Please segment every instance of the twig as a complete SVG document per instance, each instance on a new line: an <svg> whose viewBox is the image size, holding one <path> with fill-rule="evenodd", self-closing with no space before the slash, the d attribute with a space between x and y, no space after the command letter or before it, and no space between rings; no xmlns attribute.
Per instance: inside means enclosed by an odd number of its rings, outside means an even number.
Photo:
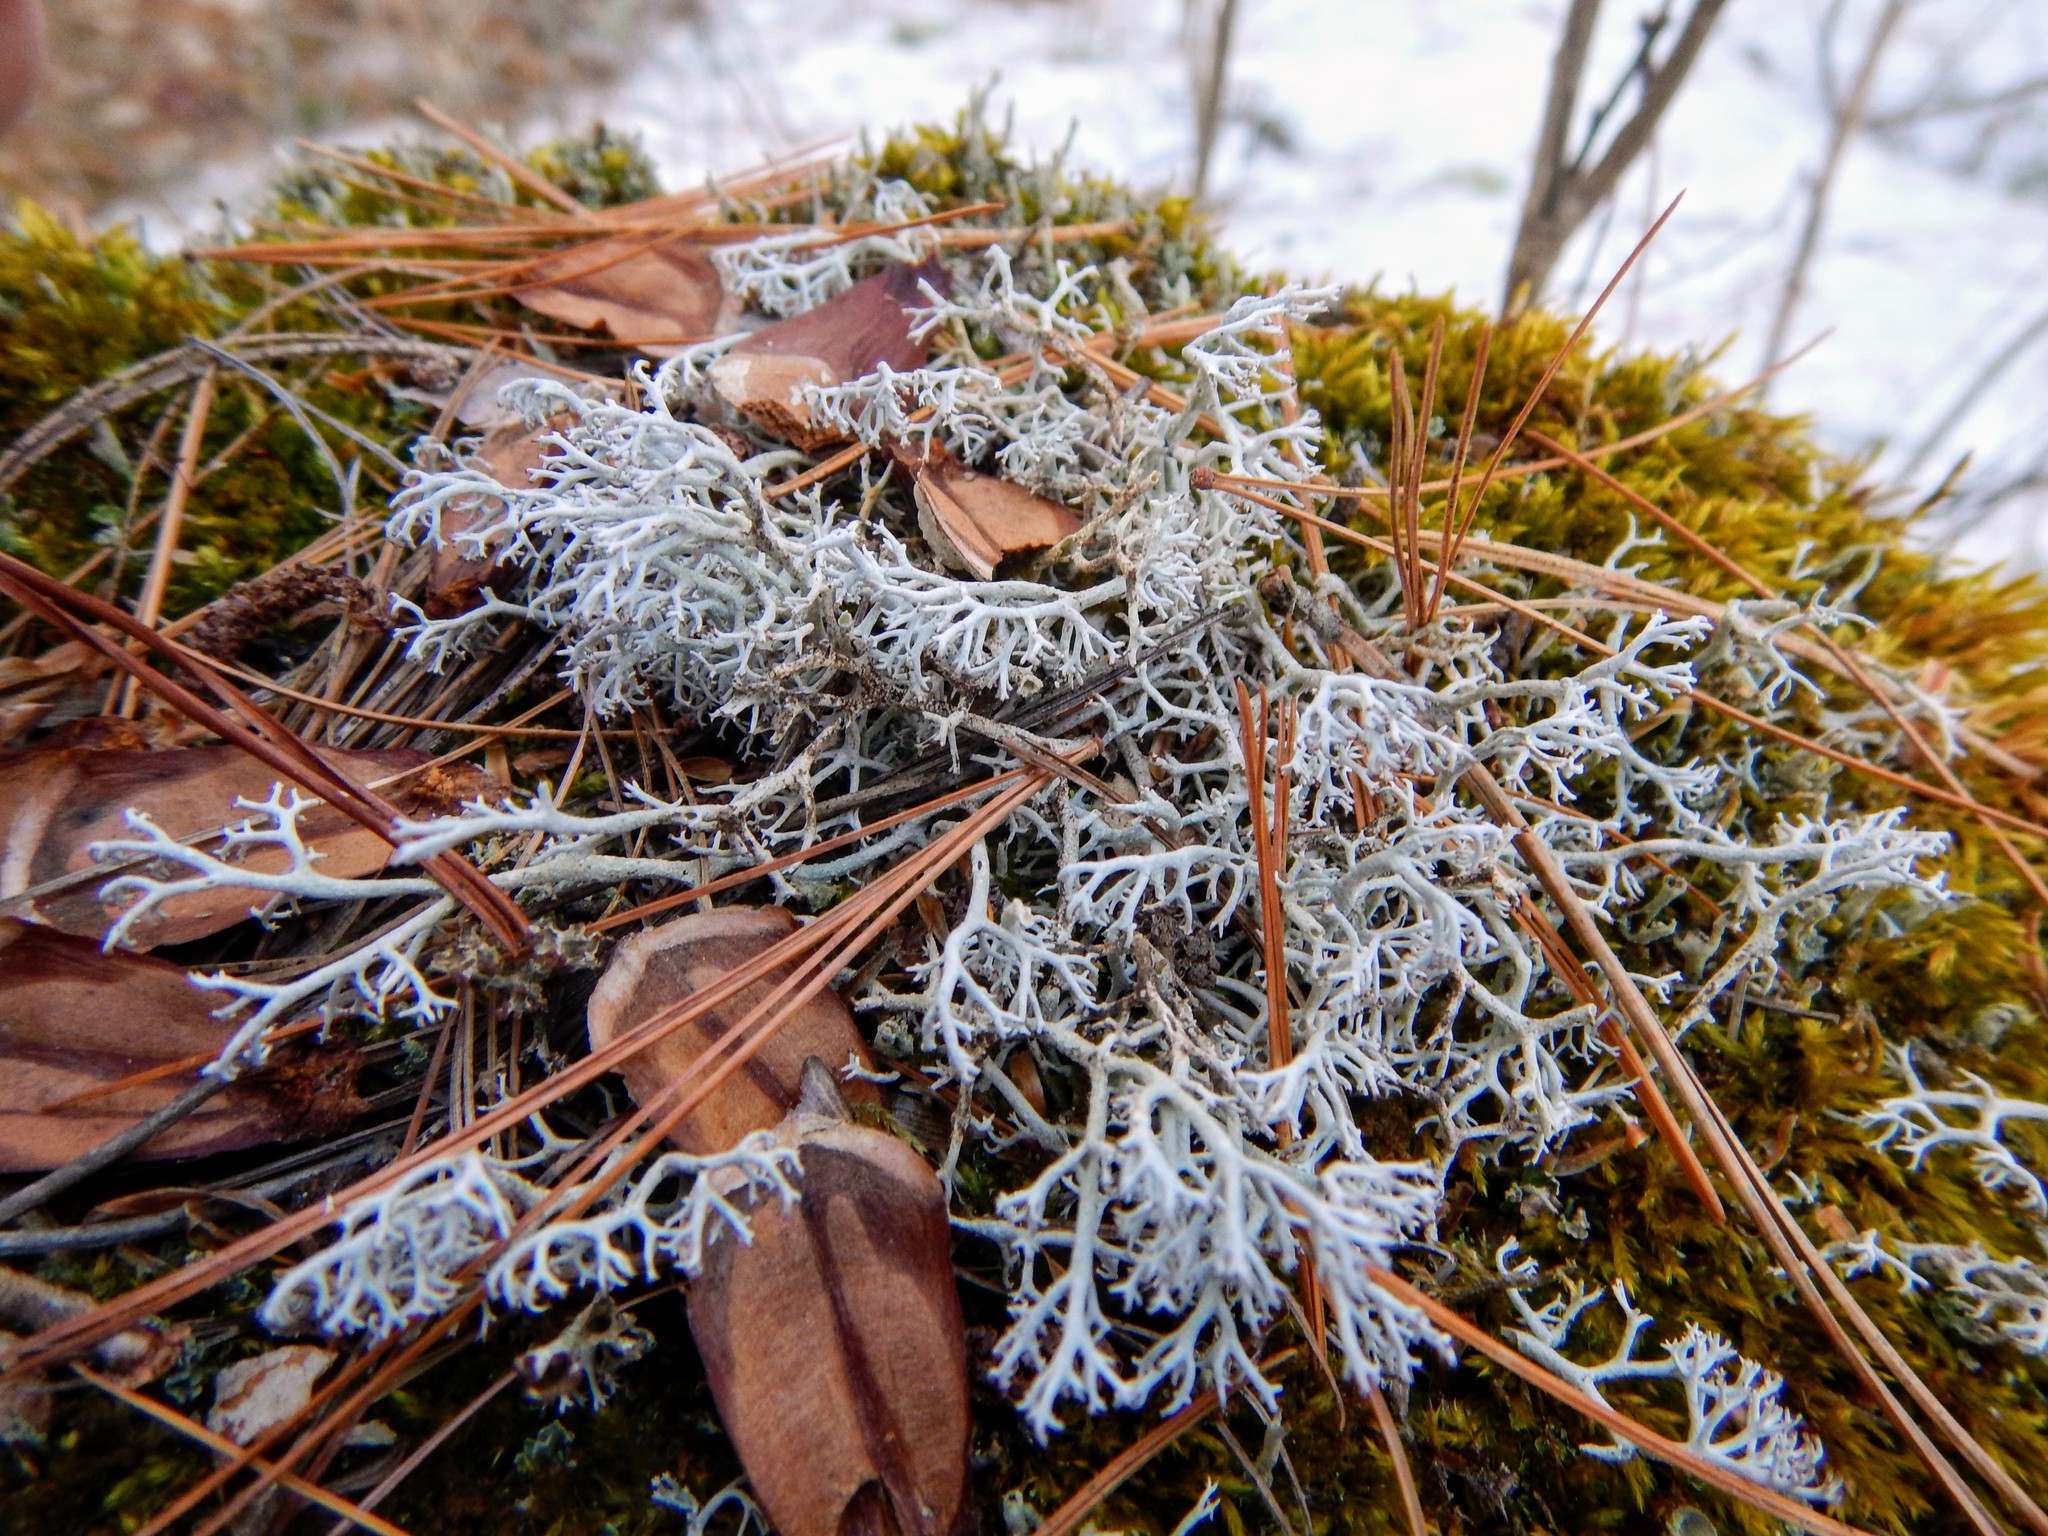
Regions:
<svg viewBox="0 0 2048 1536"><path fill-rule="evenodd" d="M1601 0L1572 0L1553 63L1547 101L1530 181L1504 283L1503 313L1510 316L1538 298L1558 257L1587 216L1613 193L1622 176L1649 143L1697 57L1727 0L1695 0L1669 54L1661 65L1642 64L1643 90L1636 111L1617 132L1596 164L1587 166L1591 137L1572 162L1564 158Z"/></svg>
<svg viewBox="0 0 2048 1536"><path fill-rule="evenodd" d="M1908 6L1908 0L1888 0L1866 42L1864 53L1848 92L1832 115L1828 145L1810 186L1802 226L1769 329L1764 358L1766 366L1777 363L1797 309L1804 296L1811 267L1818 252L1829 199L1849 143L1861 127L1880 60ZM1828 53L1829 38L1821 39L1823 57Z"/></svg>
<svg viewBox="0 0 2048 1536"><path fill-rule="evenodd" d="M1237 0L1219 0L1212 29L1198 58L1196 105L1196 136L1193 183L1193 195L1198 202L1206 197L1211 163L1220 125L1237 9Z"/></svg>

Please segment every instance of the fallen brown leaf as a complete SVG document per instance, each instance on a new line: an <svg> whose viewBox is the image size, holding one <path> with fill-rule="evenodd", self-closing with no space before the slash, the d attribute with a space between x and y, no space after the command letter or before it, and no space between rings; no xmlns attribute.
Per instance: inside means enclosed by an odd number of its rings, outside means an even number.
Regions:
<svg viewBox="0 0 2048 1536"><path fill-rule="evenodd" d="M22 738L36 725L67 690L92 681L107 670L107 661L78 641L69 641L48 649L33 657L0 657L0 747Z"/></svg>
<svg viewBox="0 0 2048 1536"><path fill-rule="evenodd" d="M653 356L672 356L691 340L706 339L731 328L733 319L715 268L699 244L681 238L649 246L646 236L634 234L574 245L540 262L513 294L524 306L579 329L600 330Z"/></svg>
<svg viewBox="0 0 2048 1536"><path fill-rule="evenodd" d="M496 498L481 495L453 501L441 515L439 537L428 575L422 606L431 618L452 618L478 605L484 587L497 584L514 573L503 568L496 545L479 554L470 554L456 537L500 514L503 504ZM491 431L470 463L490 474L503 487L526 490L548 456L545 439L568 421L559 415L534 428L521 421L505 424Z"/></svg>
<svg viewBox="0 0 2048 1536"><path fill-rule="evenodd" d="M0 757L0 898L7 898L95 866L88 850L92 843L130 835L122 814L130 808L149 814L171 837L184 838L248 820L250 813L235 801L264 799L276 777L274 771L233 746L154 750L42 747ZM129 941L136 949L189 941L243 922L270 894L242 886L189 893L167 901L132 930ZM299 825L324 874L347 879L371 875L384 867L390 848L379 836L323 805L303 813ZM92 879L9 908L68 933L103 938L119 912L98 897L105 880ZM482 770L466 765L450 765L392 786L390 799L412 815L446 810L461 798L489 792L496 786ZM355 752L325 749L320 756L359 779L375 780L429 762L428 754L408 749ZM249 868L272 873L287 867L284 851L265 849L249 854Z"/></svg>
<svg viewBox="0 0 2048 1536"><path fill-rule="evenodd" d="M706 371L707 380L726 406L809 452L837 440L837 434L815 430L802 400L806 385L831 386L864 377L883 363L900 372L920 367L929 360L929 348L912 338L909 310L924 303L922 283L944 292L948 280L935 259L916 266L897 266L856 283L844 293L802 314L758 330L713 362Z"/></svg>
<svg viewBox="0 0 2048 1536"><path fill-rule="evenodd" d="M632 936L617 947L588 1003L587 1018L592 1050L600 1049L665 1007L714 982L795 930L798 920L781 908L728 907L690 914ZM774 1128L799 1100L805 1058L815 1056L842 1068L852 1056L870 1070L874 1065L846 1004L828 988L817 995L754 1056L672 1132L669 1139L681 1149L700 1154L726 1150L751 1131ZM628 1059L618 1070L636 1101L645 1104L662 1094L704 1052L763 1001L790 973L785 967ZM879 1107L881 1099L873 1084L856 1081L846 1091L856 1102Z"/></svg>
<svg viewBox="0 0 2048 1536"><path fill-rule="evenodd" d="M1079 519L1070 509L995 475L982 474L964 465L937 446L916 471L913 489L920 530L944 565L991 581L1008 560L1047 549L1080 529Z"/></svg>
<svg viewBox="0 0 2048 1536"><path fill-rule="evenodd" d="M953 1276L945 1194L926 1162L895 1137L854 1124L824 1062L813 1056L806 1066L803 1097L776 1133L802 1159L801 1201L793 1210L766 1199L750 1212L751 1242L724 1234L713 1242L688 1298L691 1325L721 1416L768 1518L780 1536L956 1536L972 1523L967 1474L969 1403L964 1328Z"/></svg>
<svg viewBox="0 0 2048 1536"><path fill-rule="evenodd" d="M233 1024L212 1016L219 999L192 985L184 969L151 957L101 950L93 941L0 917L0 1173L42 1171L61 1166L145 1118L185 1090L195 1080L189 1070L94 1097L80 1096L154 1068L218 1053L233 1032ZM133 1154L139 1161L189 1157L319 1134L345 1123L363 1108L353 1090L354 1054L324 1051L292 1059L229 1087Z"/></svg>

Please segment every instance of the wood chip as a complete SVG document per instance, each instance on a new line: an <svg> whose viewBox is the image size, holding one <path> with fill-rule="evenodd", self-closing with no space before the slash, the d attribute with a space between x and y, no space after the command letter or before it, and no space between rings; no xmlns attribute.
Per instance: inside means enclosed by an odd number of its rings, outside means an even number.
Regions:
<svg viewBox="0 0 2048 1536"><path fill-rule="evenodd" d="M205 1421L208 1428L241 1446L250 1445L275 1426L294 1419L311 1399L313 1388L337 1358L333 1351L309 1345L288 1345L222 1368L214 1382L215 1402Z"/></svg>

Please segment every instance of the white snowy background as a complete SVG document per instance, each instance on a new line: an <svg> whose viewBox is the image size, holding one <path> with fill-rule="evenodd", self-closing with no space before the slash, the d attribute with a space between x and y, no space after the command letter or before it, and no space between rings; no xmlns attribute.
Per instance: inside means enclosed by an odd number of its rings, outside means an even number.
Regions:
<svg viewBox="0 0 2048 1536"><path fill-rule="evenodd" d="M1843 159L1792 341L1827 338L1771 388L1774 407L1808 413L1830 448L1869 456L1904 510L1971 451L1960 495L1923 534L1969 560L2048 569L2048 6L2043 0L1912 0L1878 67L1868 121ZM1565 0L1240 0L1210 192L1229 242L1254 264L1497 305ZM596 118L642 135L670 186L822 141L952 116L979 86L1025 148L1113 172L1148 188L1191 183L1195 116L1188 35L1218 0L705 0L696 17L653 36L616 85L564 101L516 134L531 139ZM1715 371L1729 381L1757 372L1838 98L1888 0L1732 0L1652 147L1560 261L1547 296L1566 309L1587 303L1663 203L1683 189L1682 208L1602 324L1602 337L1627 347L1722 349ZM1603 15L1580 120L1624 70L1650 0L1609 4Z"/></svg>

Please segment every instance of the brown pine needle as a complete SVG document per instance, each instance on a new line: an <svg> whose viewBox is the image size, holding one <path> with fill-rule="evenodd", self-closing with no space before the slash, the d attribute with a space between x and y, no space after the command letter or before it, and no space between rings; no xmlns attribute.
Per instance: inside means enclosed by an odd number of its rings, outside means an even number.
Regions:
<svg viewBox="0 0 2048 1536"><path fill-rule="evenodd" d="M0 590L59 630L94 649L180 713L237 746L390 843L401 818L396 809L312 751L303 740L269 716L219 674L116 607L62 585L14 557L0 554ZM530 942L530 925L516 903L459 854L443 853L420 864L512 952L523 952ZM241 718L229 715L139 659L74 615L82 615L141 642L144 648L181 664Z"/></svg>
<svg viewBox="0 0 2048 1536"><path fill-rule="evenodd" d="M75 1317L53 1324L16 1347L0 1379L64 1360L101 1339L249 1267L314 1233L333 1219L332 1211L390 1185L431 1159L476 1146L493 1135L512 1130L532 1114L612 1070L623 1061L782 968L801 962L831 928L833 912L752 957L725 977L572 1064L478 1118L457 1137L445 1137L364 1176L323 1203L292 1215ZM677 1085L690 1086L698 1071L695 1066ZM716 1063L708 1057L699 1059L705 1071ZM740 1064L759 1046L753 1040Z"/></svg>
<svg viewBox="0 0 2048 1536"><path fill-rule="evenodd" d="M1474 768L1461 781L1477 795L1498 824L1509 830L1533 875L1564 916L1573 935L1601 969L1626 1021L1642 1038L1701 1131L1715 1162L1735 1187L1752 1222L1837 1351L1899 1429L1957 1507L1983 1536L1995 1536L1996 1522L1919 1423L1888 1388L1828 1306L1800 1249L1803 1233L1795 1238L1785 1229L1796 1228L1779 1197L1750 1161L1625 967L1546 846L1533 833L1508 794L1483 768ZM1702 693L1687 696L1763 730L1929 797L1952 801L1957 798L1803 739ZM1991 1460L1944 1410L1934 1421L1973 1465ZM2005 1498L2024 1501L2030 1526L2048 1536L2048 1520L2008 1476L1999 1486ZM1326 531L1388 554L1391 547L1326 519L1316 519ZM1599 654L1613 654L1612 649L1533 611L1531 615ZM1448 578L1516 609L1513 600L1460 576ZM1299 519L1314 516L1252 492L1241 491ZM1917 1404L1934 1398L1922 1385L1908 1389ZM1839 1305L1846 1289L1829 1286ZM1887 1363L1903 1359L1887 1347ZM1823 1284L1832 1272L1820 1264Z"/></svg>
<svg viewBox="0 0 2048 1536"><path fill-rule="evenodd" d="M362 1509L372 1510L393 1492L441 1446L478 1412L518 1379L517 1372L509 1371L499 1377L431 1434L360 1500ZM325 1536L345 1536L347 1521L342 1519L329 1529Z"/></svg>
<svg viewBox="0 0 2048 1536"><path fill-rule="evenodd" d="M73 1370L91 1385L223 1456L238 1457L242 1448L174 1410L81 1365L74 1365ZM342 1517L343 1521L384 1536L408 1536L403 1529L344 1498L288 1472L276 1472L276 1480L290 1490Z"/></svg>
<svg viewBox="0 0 2048 1536"><path fill-rule="evenodd" d="M1641 448L1726 408L1760 388L1807 354L1817 342L1741 384L1722 392L1634 435L1585 449L1587 457L1602 459ZM1207 471L1207 484L1296 492L1331 500L1365 503L1388 501L1389 490L1373 486L1346 487L1321 478L1301 482ZM1553 457L1506 465L1495 477L1495 483L1542 474L1564 466L1570 461ZM1425 493L1449 490L1449 480L1427 481L1421 488Z"/></svg>
<svg viewBox="0 0 2048 1536"><path fill-rule="evenodd" d="M1221 1395L1207 1390L1172 1415L1162 1420L1109 1462L1033 1529L1033 1536L1069 1536L1109 1496L1139 1470L1223 1405ZM1259 1367L1262 1374L1269 1373L1289 1361L1298 1351L1288 1348L1264 1359Z"/></svg>
<svg viewBox="0 0 2048 1536"><path fill-rule="evenodd" d="M1680 696L1764 734L1798 747L1918 797L1954 807L2015 831L2048 839L2048 826L1898 773L1756 716L1710 694L1695 690ZM1575 577L1605 577L1617 590L1645 589L1654 604L1665 590L1648 583L1633 583L1620 573L1494 541L1468 540L1467 545L1479 545L1484 561ZM1450 572L1447 583L1479 595L1509 611L1518 613L1599 655L1613 656L1613 649L1540 611L1476 580ZM1395 545L1281 501L1233 485L1226 488L1301 521L1314 523L1321 531L1340 540L1395 558ZM1718 607L1671 591L1662 606L1681 612L1720 611Z"/></svg>
<svg viewBox="0 0 2048 1536"><path fill-rule="evenodd" d="M1684 1472L1748 1506L1816 1536L1871 1536L1867 1533L1729 1471L1587 1395L1476 1326L1461 1315L1381 1266L1366 1266L1372 1280L1398 1300L1425 1313L1431 1322L1507 1371L1586 1416L1650 1456Z"/></svg>
<svg viewBox="0 0 2048 1536"><path fill-rule="evenodd" d="M2004 856L2042 906L2048 907L2048 883L2011 841L2002 828L1995 826L1944 756L1900 709L1891 692L1871 676L1855 655L1816 627L1814 633L1842 670L1881 707L1921 758L1933 767L1951 793L1967 801ZM1547 451L1566 459L1576 468L1647 515L1673 535L1762 596L1773 599L1780 595L1775 587L1756 576L1669 513L1577 452L1533 430L1527 434Z"/></svg>
<svg viewBox="0 0 2048 1536"><path fill-rule="evenodd" d="M517 158L501 150L482 136L445 113L423 98L415 98L414 106L421 116L462 142L490 163L499 167L518 185L559 209L579 218L590 218L591 210Z"/></svg>
<svg viewBox="0 0 2048 1536"><path fill-rule="evenodd" d="M1443 526L1447 529L1459 525L1459 507L1465 467L1474 433L1493 337L1493 325L1482 324L1446 487ZM1440 563L1431 583L1426 613L1432 622L1440 609L1444 593L1444 563Z"/></svg>
<svg viewBox="0 0 2048 1536"><path fill-rule="evenodd" d="M1487 491L1495 481L1507 455L1563 365L1587 333L1600 311L1676 210L1684 194L1678 194L1643 235L1557 351L1489 457L1477 487L1459 525L1446 528L1446 564L1455 565L1460 544L1476 518Z"/></svg>
<svg viewBox="0 0 2048 1536"><path fill-rule="evenodd" d="M1600 1025L1600 1036L1617 1052L1644 1113L1717 1225L1727 1225L1726 1211L1703 1166L1633 1042L1607 1018ZM1514 910L1516 920L1536 941L1552 971L1579 1005L1592 1009L1599 1018L1607 1009L1563 939L1525 893Z"/></svg>
<svg viewBox="0 0 2048 1536"><path fill-rule="evenodd" d="M182 538L184 519L194 485L215 394L216 372L209 368L193 387L171 485L158 515L153 552L136 605L136 620L148 628L158 627L175 557ZM133 679L125 683L117 715L132 719L140 697Z"/></svg>
<svg viewBox="0 0 2048 1536"><path fill-rule="evenodd" d="M1411 1536L1427 1536L1427 1527L1412 1466L1397 1423L1380 1387L1374 1383L1366 1388L1367 1401L1390 1461Z"/></svg>

